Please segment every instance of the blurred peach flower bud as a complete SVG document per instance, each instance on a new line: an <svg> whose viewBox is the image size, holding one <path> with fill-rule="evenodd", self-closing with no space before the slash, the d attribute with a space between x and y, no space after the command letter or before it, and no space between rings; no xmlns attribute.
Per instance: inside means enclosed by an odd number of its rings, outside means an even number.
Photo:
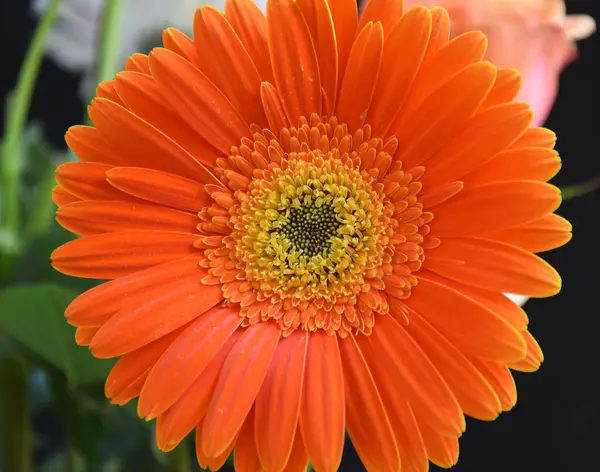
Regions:
<svg viewBox="0 0 600 472"><path fill-rule="evenodd" d="M595 22L591 17L584 15L567 15L564 0L404 0L405 8L410 8L416 5L441 6L449 11L453 24L453 36L472 30L481 30L487 35L489 44L486 58L499 67L509 67L519 70L523 78L523 86L517 99L530 103L535 111L535 125L540 125L545 121L554 102L557 92L559 75L564 68L578 56L575 41L587 38L595 31Z"/></svg>

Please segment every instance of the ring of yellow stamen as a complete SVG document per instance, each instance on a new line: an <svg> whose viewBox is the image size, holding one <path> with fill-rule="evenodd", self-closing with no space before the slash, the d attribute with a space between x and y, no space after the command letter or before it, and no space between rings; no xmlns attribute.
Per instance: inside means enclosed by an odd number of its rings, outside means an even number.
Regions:
<svg viewBox="0 0 600 472"><path fill-rule="evenodd" d="M358 294L365 282L363 275L367 267L381 266L383 246L387 243L386 227L383 223L383 205L380 195L373 189L371 179L365 180L357 170L345 166L340 160L321 157L311 151L300 159L293 159L286 162L285 168L274 168L266 178L253 180L239 208L238 218L234 226L234 237L237 241L236 258L246 261L246 279L263 292L278 294L279 299L294 298L300 300L323 299L328 302L335 302L338 297L349 297ZM314 230L314 234L306 233L310 229Z"/></svg>

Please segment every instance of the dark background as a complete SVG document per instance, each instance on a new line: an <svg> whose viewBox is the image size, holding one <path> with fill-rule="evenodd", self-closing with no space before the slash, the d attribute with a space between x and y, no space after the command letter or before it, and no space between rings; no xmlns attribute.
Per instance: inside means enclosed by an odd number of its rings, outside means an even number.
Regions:
<svg viewBox="0 0 600 472"><path fill-rule="evenodd" d="M597 231L600 214L600 191L564 203L559 212L573 223L574 237L570 244L547 255L547 260L556 267L563 277L564 287L561 294L549 300L531 300L526 306L531 322L531 330L544 350L546 360L539 372L532 374L515 374L519 392L519 401L516 407L492 423L470 421L461 442L461 457L455 471L483 472L526 471L586 471L599 470L597 455L600 439L600 367L597 292L600 280L600 242ZM546 126L557 132L558 140L557 147L563 158L563 169L553 182L559 186L575 184L600 175L599 128L600 34L580 43L580 58L566 69L561 78L560 93ZM80 77L63 71L50 60L44 60L32 105L32 118L42 121L47 139L56 148L64 148L63 133L69 126L81 122L84 108L77 95ZM14 86L17 72L35 26L35 21L29 13L29 0L0 0L0 131L4 124L4 97ZM567 0L569 13L588 13L600 20L600 6L597 0ZM341 470L360 470L360 464L349 443Z"/></svg>

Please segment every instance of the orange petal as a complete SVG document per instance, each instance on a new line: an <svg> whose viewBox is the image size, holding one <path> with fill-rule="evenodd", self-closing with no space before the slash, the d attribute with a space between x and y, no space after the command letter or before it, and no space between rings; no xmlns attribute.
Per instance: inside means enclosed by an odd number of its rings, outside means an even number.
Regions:
<svg viewBox="0 0 600 472"><path fill-rule="evenodd" d="M99 326L85 326L77 328L75 335L75 341L78 346L88 346L95 335L100 328Z"/></svg>
<svg viewBox="0 0 600 472"><path fill-rule="evenodd" d="M507 366L512 369L523 372L534 372L539 369L544 358L541 348L529 331L525 331L521 333L527 344L527 354L524 360L513 363L509 363Z"/></svg>
<svg viewBox="0 0 600 472"><path fill-rule="evenodd" d="M433 187L459 179L472 170L483 164L505 149L518 139L530 125L533 118L532 112L527 104L517 103L508 103L491 108L475 116L465 124L465 127L434 156L427 163L427 171L422 179L423 185Z"/></svg>
<svg viewBox="0 0 600 472"><path fill-rule="evenodd" d="M115 88L115 84L113 80L107 80L102 82L97 86L96 91L96 95L101 98L105 98L114 102L122 106L124 105L121 98L118 94Z"/></svg>
<svg viewBox="0 0 600 472"><path fill-rule="evenodd" d="M125 69L130 71L139 72L150 75L150 71L148 57L146 54L135 53L127 59Z"/></svg>
<svg viewBox="0 0 600 472"><path fill-rule="evenodd" d="M337 472L342 456L345 432L345 419L344 378L337 336L329 336L321 330L309 333L308 347L305 370L305 378L299 423L305 447L313 467L320 472Z"/></svg>
<svg viewBox="0 0 600 472"><path fill-rule="evenodd" d="M66 205L58 209L56 215L57 220L63 227L76 234L87 235L132 230L157 230L190 233L194 232L199 221L197 216L169 208L128 202L114 202L82 201Z"/></svg>
<svg viewBox="0 0 600 472"><path fill-rule="evenodd" d="M115 364L107 378L105 385L105 396L110 399L111 403L122 405L139 395L143 385L151 369L159 358L180 333L184 328L182 327L136 350L126 354ZM139 382L139 388L132 392L130 386Z"/></svg>
<svg viewBox="0 0 600 472"><path fill-rule="evenodd" d="M508 368L502 365L492 362L476 358L469 357L470 361L482 374L495 391L499 398L502 406L503 411L508 411L513 408L517 401L517 392L514 380Z"/></svg>
<svg viewBox="0 0 600 472"><path fill-rule="evenodd" d="M242 319L239 315L239 308L230 308L214 307L199 317L174 341L154 367L145 384L138 405L138 415L147 419L152 419L162 414L180 398L209 364L216 354L226 343L241 323ZM185 316L186 308L177 305L178 312L184 312L178 315ZM197 312L201 312L205 305L196 303ZM208 294L202 293L204 299Z"/></svg>
<svg viewBox="0 0 600 472"><path fill-rule="evenodd" d="M512 148L541 147L554 148L556 141L556 136L554 132L545 128L535 128L530 128L510 147Z"/></svg>
<svg viewBox="0 0 600 472"><path fill-rule="evenodd" d="M287 464L283 472L306 472L308 465L308 457L301 434L301 433L299 428L295 435L295 438L292 450Z"/></svg>
<svg viewBox="0 0 600 472"><path fill-rule="evenodd" d="M198 63L199 59L195 43L192 39L182 32L174 28L170 27L163 31L162 38L164 47L176 53L192 63Z"/></svg>
<svg viewBox="0 0 600 472"><path fill-rule="evenodd" d="M54 251L51 256L52 266L60 272L69 275L85 278L110 279L119 277L166 262L184 258L198 252L192 245L198 236L193 234L159 231L127 231L129 232L109 233L89 236L71 241L61 246Z"/></svg>
<svg viewBox="0 0 600 472"><path fill-rule="evenodd" d="M341 85L339 78L344 76L349 56L356 34L358 23L357 1L353 0L327 0L331 14L333 23L337 48L338 74L338 91ZM330 104L335 110L335 101Z"/></svg>
<svg viewBox="0 0 600 472"><path fill-rule="evenodd" d="M418 420L424 421L445 434L452 436L460 436L465 428L465 419L455 398L447 385L426 355L408 333L390 316L381 316L377 320L371 336L361 336L358 340L361 350L371 360L370 364L377 362L386 367L388 374L388 381L393 384L398 392L408 401Z"/></svg>
<svg viewBox="0 0 600 472"><path fill-rule="evenodd" d="M382 363L376 351L371 350L367 347L361 350L371 372L380 395L394 433L401 460L402 472L428 472L428 461L425 449L414 414L404 395L400 395L401 387L397 382L390 381L389 372L386 365ZM359 346L363 343L357 338Z"/></svg>
<svg viewBox="0 0 600 472"><path fill-rule="evenodd" d="M220 153L189 126L165 101L160 89L152 77L135 72L126 71L117 74L115 81L117 90L130 110L142 119L159 130L177 143L198 161L212 168L215 164L217 157L220 157Z"/></svg>
<svg viewBox="0 0 600 472"><path fill-rule="evenodd" d="M480 109L483 110L499 104L511 102L517 96L522 84L521 74L517 70L508 68L499 68L495 83L487 97L482 103Z"/></svg>
<svg viewBox="0 0 600 472"><path fill-rule="evenodd" d="M370 371L354 337L350 335L345 339L340 340L339 346L344 372L344 384L347 412L346 422L349 435L355 448L367 470L379 470L400 471L400 458L394 435L386 412Z"/></svg>
<svg viewBox="0 0 600 472"><path fill-rule="evenodd" d="M248 123L258 124L262 127L266 125L266 120L260 104L260 88L261 78L252 60L232 27L222 13L212 6L208 5L198 9L194 19L194 39L201 61L196 65L206 76L223 94L244 119ZM205 53L210 50L210 54Z"/></svg>
<svg viewBox="0 0 600 472"><path fill-rule="evenodd" d="M273 357L272 361L260 391L257 396L255 407L255 428L256 447L263 469L271 471L279 471L283 470L291 453L299 417L308 337L308 333L304 331L297 331L285 338L281 339Z"/></svg>
<svg viewBox="0 0 600 472"><path fill-rule="evenodd" d="M422 269L421 274L428 279L441 284L446 285L480 304L484 306L489 310L494 312L516 329L521 332L527 328L529 320L526 314L522 308L507 297L502 293L483 289L463 284L447 278L438 275L426 269Z"/></svg>
<svg viewBox="0 0 600 472"><path fill-rule="evenodd" d="M340 121L348 125L351 133L362 126L365 121L374 93L378 78L383 55L383 31L381 23L368 23L360 32L351 50L345 73L343 78L337 106L336 115ZM361 93L357 94L358 89Z"/></svg>
<svg viewBox="0 0 600 472"><path fill-rule="evenodd" d="M469 184L485 183L496 181L521 180L533 180L545 182L554 177L561 167L561 160L557 152L550 148L538 147L511 149L500 153L480 167L465 176L463 180Z"/></svg>
<svg viewBox="0 0 600 472"><path fill-rule="evenodd" d="M499 415L501 408L499 400L492 388L485 379L460 351L423 318L415 312L411 312L409 316L410 321L406 329L412 337L420 346L438 370L452 391L464 413L475 418L483 420L493 420Z"/></svg>
<svg viewBox="0 0 600 472"><path fill-rule="evenodd" d="M411 297L403 302L430 323L462 352L502 362L518 361L524 358L526 351L526 346L525 342L516 329L491 310L450 287L439 282L418 276L418 284L413 290Z"/></svg>
<svg viewBox="0 0 600 472"><path fill-rule="evenodd" d="M437 52L447 44L450 38L450 18L446 9L437 6L430 9L432 20L432 28L424 63L427 62L434 57Z"/></svg>
<svg viewBox="0 0 600 472"><path fill-rule="evenodd" d="M279 136L281 129L289 126L289 122L285 114L281 100L277 91L271 83L267 82L263 82L261 85L261 93L262 103L269 125L269 129Z"/></svg>
<svg viewBox="0 0 600 472"><path fill-rule="evenodd" d="M300 116L308 117L313 113L321 114L321 81L316 53L311 39L310 32L297 3L285 0L267 0L267 17L269 45L274 74L274 83L283 101L283 107L290 123L297 123Z"/></svg>
<svg viewBox="0 0 600 472"><path fill-rule="evenodd" d="M122 308L126 301L137 295L142 294L144 298L150 296L148 291L156 287L162 287L173 281L185 279L189 276L194 275L200 279L208 273L199 267L199 259L190 258L153 266L147 269L99 285L85 292L73 300L66 309L65 316L70 324L77 326L92 325L101 325L111 316Z"/></svg>
<svg viewBox="0 0 600 472"><path fill-rule="evenodd" d="M192 321L209 310L223 299L220 286L216 285L208 286L203 286L196 276L163 286L163 293L149 298L143 302L133 304L132 300L105 323L92 341L90 348L95 356L101 358L109 358L125 354L141 347Z"/></svg>
<svg viewBox="0 0 600 472"><path fill-rule="evenodd" d="M485 238L494 240L509 244L530 252L541 252L557 248L565 244L571 240L572 236L572 226L568 221L556 214L549 214L540 219L531 222L517 227L498 231L484 235Z"/></svg>
<svg viewBox="0 0 600 472"><path fill-rule="evenodd" d="M444 468L450 468L458 462L459 450L458 439L447 437L425 424L420 425L421 433L426 446L427 452L431 461L438 466Z"/></svg>
<svg viewBox="0 0 600 472"><path fill-rule="evenodd" d="M52 201L59 207L72 203L80 201L78 197L69 193L60 186L57 186L52 189Z"/></svg>
<svg viewBox="0 0 600 472"><path fill-rule="evenodd" d="M400 127L418 108L431 93L447 81L454 75L466 67L482 59L486 50L487 41L483 33L475 31L462 34L447 42L447 34L444 23L444 19L441 20L442 24L441 38L439 42L445 43L435 51L436 44L431 44L435 39L436 31L433 26L433 17L432 19L432 30L428 48L426 52L426 56L404 104L397 117L397 123Z"/></svg>
<svg viewBox="0 0 600 472"><path fill-rule="evenodd" d="M237 344L233 347L224 364L206 417L203 426L202 450L210 458L222 453L237 435L256 398L258 392L263 382L281 335L280 329L273 323L259 323L246 328Z"/></svg>
<svg viewBox="0 0 600 472"><path fill-rule="evenodd" d="M318 62L321 85L332 105L335 103L336 99L338 83L338 62L334 26L329 6L326 0L296 0L309 29Z"/></svg>
<svg viewBox="0 0 600 472"><path fill-rule="evenodd" d="M79 125L70 127L65 136L65 139L70 149L84 162L94 162L111 165L124 165L127 161L127 156L115 151L97 129L89 126L84 126Z"/></svg>
<svg viewBox="0 0 600 472"><path fill-rule="evenodd" d="M88 162L70 162L60 165L56 170L56 180L65 191L74 196L82 200L136 201L140 201L139 200L118 190L110 185L106 179L106 173L114 167L105 164Z"/></svg>
<svg viewBox="0 0 600 472"><path fill-rule="evenodd" d="M181 397L166 411L157 417L156 428L156 439L158 448L167 452L175 448L187 435L205 416L224 362L232 347L239 339L242 332L238 331L232 334L225 343L216 353Z"/></svg>
<svg viewBox="0 0 600 472"><path fill-rule="evenodd" d="M539 257L510 245L494 241L475 238L444 238L442 244L436 248L429 251L431 258L426 260L424 266L441 275L465 284L489 290L535 297L547 297L557 294L561 287L561 278L553 268ZM462 263L451 267L434 264L435 258L459 261Z"/></svg>
<svg viewBox="0 0 600 472"><path fill-rule="evenodd" d="M240 431L234 450L234 469L238 472L261 472L264 470L260 463L257 451L256 442L259 436L255 435L255 414L253 408L248 415ZM277 470L275 469L266 469L269 470Z"/></svg>
<svg viewBox="0 0 600 472"><path fill-rule="evenodd" d="M190 63L178 55L165 49L155 48L150 55L149 59L153 77L166 98L177 113L199 134L217 149L228 155L231 146L240 142L241 138L250 136L247 124L224 94L206 76Z"/></svg>
<svg viewBox="0 0 600 472"><path fill-rule="evenodd" d="M419 194L418 200L423 206L423 208L428 209L432 208L450 199L464 189L464 182L458 181L456 182L451 182L432 188L426 189Z"/></svg>
<svg viewBox="0 0 600 472"><path fill-rule="evenodd" d="M156 169L194 179L204 179L207 172L206 168L176 142L156 128L125 108L115 103L105 99L98 98L93 100L90 110L90 117L102 135L117 152L125 154L130 165Z"/></svg>
<svg viewBox="0 0 600 472"><path fill-rule="evenodd" d="M399 21L386 39L379 76L381 79L377 85L369 111L367 121L372 127L373 136L385 136L392 125L406 98L423 59L431 33L432 21L430 10L424 7L414 7L405 14Z"/></svg>
<svg viewBox="0 0 600 472"><path fill-rule="evenodd" d="M266 19L257 4L250 0L227 0L225 4L225 15L250 56L263 81L273 82L273 74L269 52Z"/></svg>
<svg viewBox="0 0 600 472"><path fill-rule="evenodd" d="M561 204L561 194L559 189L551 185L534 181L510 181L506 182L496 182L465 187L459 194L436 207L435 212L435 218L431 225L433 234L437 236L458 236L475 235L523 225L541 218L555 210Z"/></svg>
<svg viewBox="0 0 600 472"><path fill-rule="evenodd" d="M151 202L187 211L198 212L203 208L213 203L212 199L206 191L204 185L192 180L157 170L131 167L119 167L109 170L106 178L113 187L129 194Z"/></svg>
<svg viewBox="0 0 600 472"><path fill-rule="evenodd" d="M386 38L386 40L398 21L403 17L403 0L367 0L366 5L363 10L359 26L359 30L361 30L370 22L376 23L381 21Z"/></svg>
<svg viewBox="0 0 600 472"><path fill-rule="evenodd" d="M433 91L414 112L404 118L396 129L396 134L399 144L398 155L402 155L403 167L408 168L421 164L441 149L464 127L465 123L473 114L492 86L496 75L496 67L486 62L479 62L466 67L454 75L442 85Z"/></svg>

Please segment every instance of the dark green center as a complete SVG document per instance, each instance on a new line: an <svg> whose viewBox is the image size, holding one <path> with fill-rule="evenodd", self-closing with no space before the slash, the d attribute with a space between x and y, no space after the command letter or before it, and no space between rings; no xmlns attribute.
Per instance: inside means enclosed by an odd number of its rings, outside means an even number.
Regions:
<svg viewBox="0 0 600 472"><path fill-rule="evenodd" d="M312 257L319 254L326 255L329 251L331 244L330 239L337 234L337 231L341 224L336 218L336 214L330 206L326 205L318 207L311 205L304 205L299 208L292 208L288 216L288 221L283 225L280 230L290 242L295 249L302 252L306 257Z"/></svg>

